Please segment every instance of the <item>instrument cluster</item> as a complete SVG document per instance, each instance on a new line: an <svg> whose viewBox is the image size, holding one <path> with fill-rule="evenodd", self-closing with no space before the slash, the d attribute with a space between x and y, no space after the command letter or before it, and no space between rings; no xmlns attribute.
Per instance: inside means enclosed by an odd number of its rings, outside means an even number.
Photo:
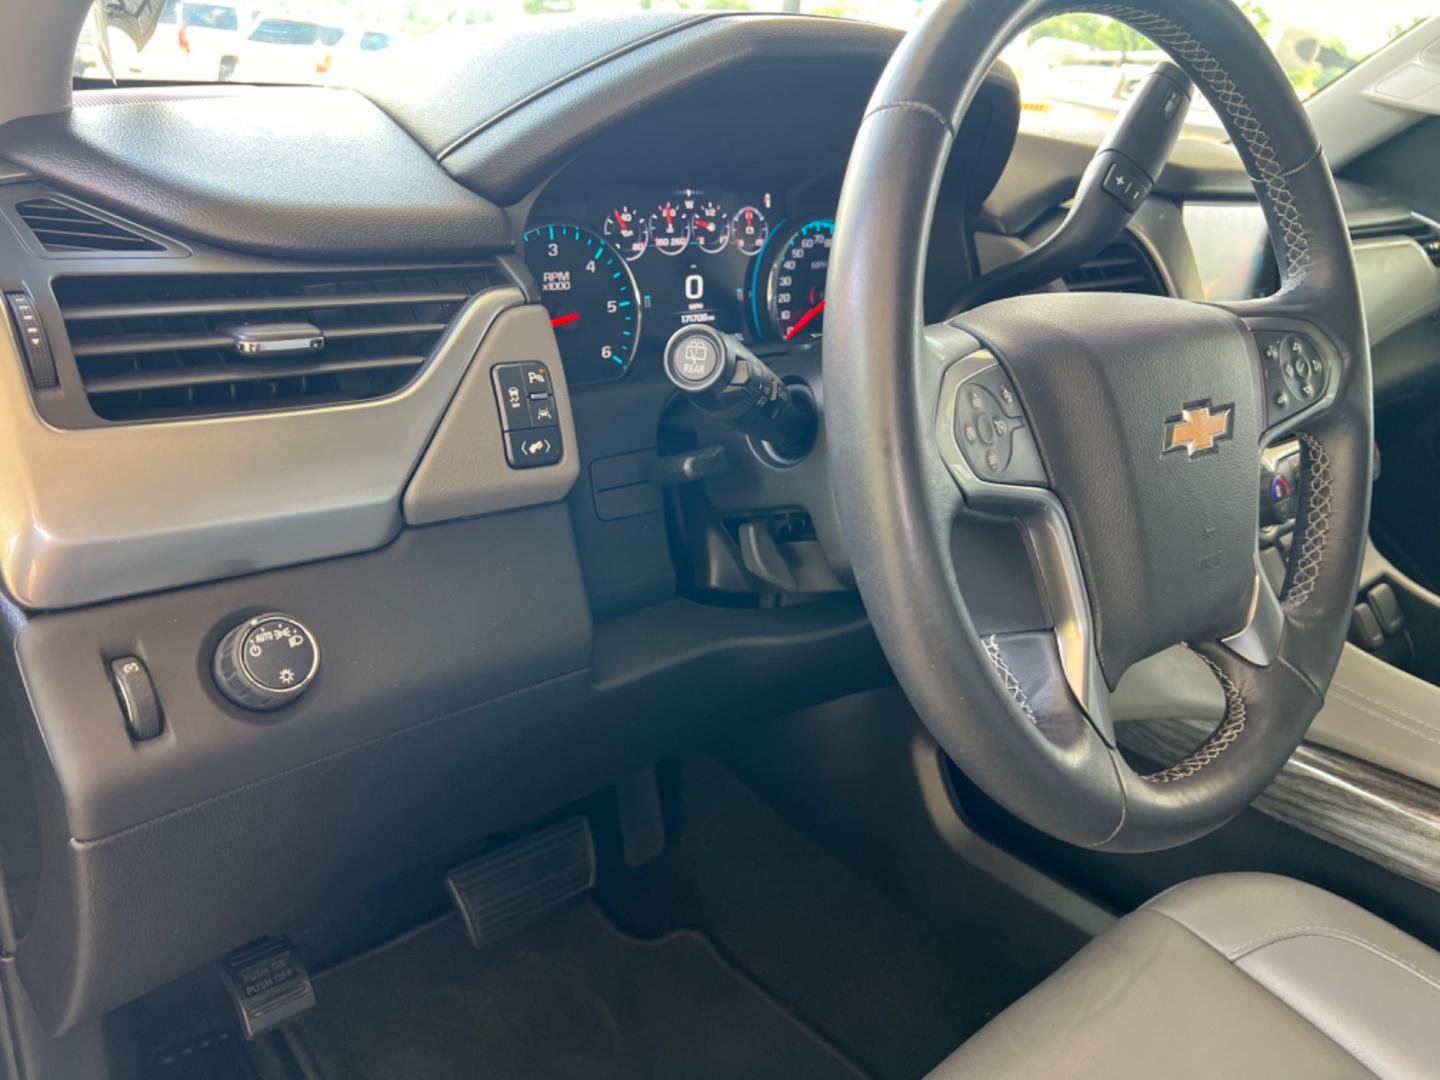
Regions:
<svg viewBox="0 0 1440 1080"><path fill-rule="evenodd" d="M751 343L809 341L818 336L823 324L825 282L834 220L789 207L766 190L633 188L600 193L585 206L555 207L524 233L524 256L549 310L570 383L603 382L623 377L644 345L659 346L682 326L703 324Z"/></svg>

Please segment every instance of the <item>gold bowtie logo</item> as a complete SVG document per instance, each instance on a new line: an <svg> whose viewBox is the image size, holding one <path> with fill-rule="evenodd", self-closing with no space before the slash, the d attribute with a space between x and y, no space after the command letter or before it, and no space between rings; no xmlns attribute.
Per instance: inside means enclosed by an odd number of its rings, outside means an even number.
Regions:
<svg viewBox="0 0 1440 1080"><path fill-rule="evenodd" d="M1208 400L1183 407L1178 416L1173 416L1166 423L1163 453L1184 449L1189 457L1218 451L1218 442L1232 438L1233 406L1227 405L1213 410Z"/></svg>

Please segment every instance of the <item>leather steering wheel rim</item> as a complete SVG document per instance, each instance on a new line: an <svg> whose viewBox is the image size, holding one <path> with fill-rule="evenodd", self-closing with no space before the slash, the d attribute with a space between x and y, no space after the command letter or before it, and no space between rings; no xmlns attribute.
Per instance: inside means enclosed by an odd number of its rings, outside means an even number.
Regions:
<svg viewBox="0 0 1440 1080"><path fill-rule="evenodd" d="M903 688L939 744L986 793L1035 828L1077 845L1121 851L1156 850L1203 835L1245 808L1283 766L1319 709L1343 645L1366 542L1373 430L1369 350L1349 237L1329 169L1305 112L1271 52L1230 0L1156 0L1084 5L1047 0L951 0L935 5L899 46L870 101L846 171L828 276L824 353L827 442L844 537L872 623ZM1113 16L1164 48L1210 100L1249 171L1282 266L1283 288L1270 299L1225 305L1176 300L1047 294L998 301L940 326L923 325L923 274L939 183L961 119L1002 47L1043 17L1078 10ZM1288 437L1300 440L1299 508L1285 586L1277 597L1260 575L1232 636L1215 632L1234 609L1239 559L1256 559L1237 542L1178 564L1175 592L1194 591L1198 637L1168 606L1147 622L1141 595L1121 588L1088 503L1100 488L1073 464L1086 450L1071 399L1105 400L1094 385L1112 372L1086 333L1168 394L1218 379L1233 399L1234 439L1204 458L1161 453L1159 412L1133 408L1117 415L1131 452L1114 472L1122 478L1163 475L1200 493L1239 491L1234 476L1255 463L1247 509L1254 524L1260 446ZM1185 760L1157 773L1140 775L1120 756L1104 697L1156 621L1181 630L1225 690L1226 716L1210 740ZM1037 632L982 636L967 604L964 566L953 550L954 520L964 513L1020 520L1055 619ZM957 381L982 370L1013 381L1043 464L1045 482L1022 490L979 481L965 463L945 454ZM1298 332L1326 358L1322 395L1284 423L1271 420L1261 354L1269 331ZM1191 530L1201 544L1228 510L1208 503L1191 524L1183 514L1156 518L1143 493L1130 498L1113 534L1140 556L1139 578L1156 562L1138 525ZM1090 375L1056 385L1066 348L1092 353ZM1038 339L1058 350L1043 362L1024 356Z"/></svg>

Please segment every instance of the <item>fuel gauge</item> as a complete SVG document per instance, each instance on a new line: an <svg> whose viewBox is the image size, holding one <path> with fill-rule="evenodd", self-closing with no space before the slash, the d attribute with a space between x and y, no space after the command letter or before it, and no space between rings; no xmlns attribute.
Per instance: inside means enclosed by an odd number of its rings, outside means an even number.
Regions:
<svg viewBox="0 0 1440 1080"><path fill-rule="evenodd" d="M730 240L731 228L731 220L722 207L715 201L705 201L695 208L691 216L692 234L696 245L706 254L717 254L722 251Z"/></svg>

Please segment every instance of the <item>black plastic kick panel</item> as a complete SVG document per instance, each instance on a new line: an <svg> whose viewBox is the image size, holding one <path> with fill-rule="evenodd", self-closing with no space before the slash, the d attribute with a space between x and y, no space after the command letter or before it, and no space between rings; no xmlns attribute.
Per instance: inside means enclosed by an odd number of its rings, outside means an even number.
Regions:
<svg viewBox="0 0 1440 1080"><path fill-rule="evenodd" d="M27 750L38 777L41 858L31 881L6 883L25 898L16 911L17 958L22 978L46 1027L60 1031L295 917L327 889L347 889L449 850L513 815L520 820L574 794L585 783L553 765L585 710L593 632L568 513L557 505L406 532L379 552L34 619L18 634L16 652L36 719ZM232 704L215 687L211 659L224 632L248 618L277 608L294 614L324 643L325 662L304 695L282 711L258 714ZM143 659L164 712L164 728L154 737L136 742L125 723L109 663L125 655ZM590 750L585 766L601 769L603 754Z"/></svg>

